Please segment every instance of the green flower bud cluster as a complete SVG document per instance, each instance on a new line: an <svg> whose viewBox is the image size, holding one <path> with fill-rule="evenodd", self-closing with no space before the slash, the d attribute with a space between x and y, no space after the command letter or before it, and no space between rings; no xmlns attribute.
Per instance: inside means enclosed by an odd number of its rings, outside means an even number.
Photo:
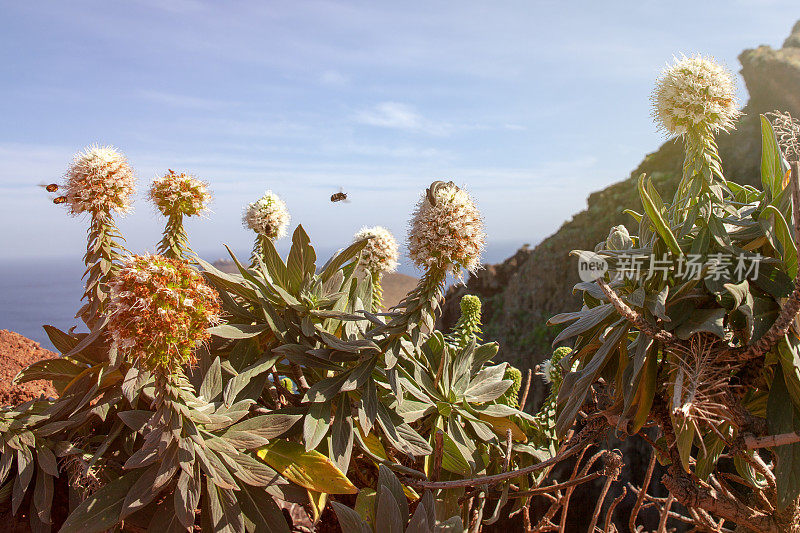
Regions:
<svg viewBox="0 0 800 533"><path fill-rule="evenodd" d="M550 391L536 417L538 426L543 430L548 439L552 440L556 440L555 430L557 399L564 376L563 369L561 363L564 358L571 354L572 349L568 347L559 347L553 352L552 357L541 364L541 374L544 380L551 385Z"/></svg>
<svg viewBox="0 0 800 533"><path fill-rule="evenodd" d="M501 397L496 400L500 403L514 408L519 409L519 392L521 388L522 380L522 372L514 366L508 365L505 370L503 380L512 380L512 384Z"/></svg>
<svg viewBox="0 0 800 533"><path fill-rule="evenodd" d="M476 296L468 294L461 298L460 304L461 314L450 336L449 343L454 347L459 349L465 347L471 342L473 337L480 342L481 328L481 300Z"/></svg>

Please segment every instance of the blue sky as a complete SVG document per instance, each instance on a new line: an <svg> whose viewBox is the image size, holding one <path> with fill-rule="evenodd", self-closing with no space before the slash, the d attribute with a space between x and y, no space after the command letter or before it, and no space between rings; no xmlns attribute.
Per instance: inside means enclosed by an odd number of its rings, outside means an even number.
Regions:
<svg viewBox="0 0 800 533"><path fill-rule="evenodd" d="M362 225L385 225L403 239L410 212L421 191L434 179L452 179L472 191L484 214L491 244L538 242L584 206L587 194L623 178L663 140L650 119L649 96L655 77L674 53L710 53L738 73L737 53L764 43L778 48L800 14L797 1L540 1L378 2L374 1L210 2L191 0L0 2L0 257L80 255L84 245L85 220L73 219L51 203L37 183L54 181L64 173L74 152L93 142L112 144L125 151L138 175L141 194L155 175L170 169L191 172L210 182L215 198L211 217L189 223L191 241L197 251L223 256L222 242L246 250L252 238L241 225L241 207L270 188L286 199L294 223L301 222L315 240L329 247L343 246ZM140 194L132 214L119 222L132 250L154 250L162 223ZM351 195L351 204L331 204L327 198L341 186Z"/></svg>

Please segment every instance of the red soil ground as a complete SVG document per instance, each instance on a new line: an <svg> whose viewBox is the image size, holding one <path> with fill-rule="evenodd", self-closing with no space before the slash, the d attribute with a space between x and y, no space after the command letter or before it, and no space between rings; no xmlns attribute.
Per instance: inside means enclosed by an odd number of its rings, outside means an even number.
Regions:
<svg viewBox="0 0 800 533"><path fill-rule="evenodd" d="M38 343L11 331L5 330L0 330L0 405L16 405L37 397L43 394L47 397L55 397L57 393L50 382L41 380L26 383L19 385L12 385L12 380L20 370L37 361L57 357L55 353L41 347Z"/></svg>

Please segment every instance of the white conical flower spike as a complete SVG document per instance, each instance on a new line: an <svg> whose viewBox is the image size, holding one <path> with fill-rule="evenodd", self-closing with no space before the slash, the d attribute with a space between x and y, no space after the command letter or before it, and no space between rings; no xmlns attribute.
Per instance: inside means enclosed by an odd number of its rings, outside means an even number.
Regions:
<svg viewBox="0 0 800 533"><path fill-rule="evenodd" d="M368 240L361 252L361 256L359 264L360 268L372 274L382 274L395 271L398 265L398 245L394 237L387 229L380 226L373 227L364 227L354 235L354 243L366 239Z"/></svg>
<svg viewBox="0 0 800 533"><path fill-rule="evenodd" d="M690 57L684 56L665 68L657 82L652 98L653 106L653 115L660 127L670 135L677 136L683 135L690 131L698 131L706 128L713 133L730 130L741 113L738 109L735 92L736 88L732 75L712 58L698 55Z"/></svg>
<svg viewBox="0 0 800 533"><path fill-rule="evenodd" d="M65 199L73 216L88 212L94 215L114 212L125 213L130 209L131 201L135 188L135 175L124 155L111 146L91 145L74 156L72 164L66 174Z"/></svg>
<svg viewBox="0 0 800 533"><path fill-rule="evenodd" d="M286 235L290 219L289 213L285 203L272 191L268 190L260 199L246 206L243 216L243 224L258 234L271 240L278 240Z"/></svg>
<svg viewBox="0 0 800 533"><path fill-rule="evenodd" d="M469 194L451 182L433 182L418 204L412 220L408 238L409 254L416 265L425 268L435 267L445 269L453 267L459 274L462 268L474 273L480 265L480 256L485 244L485 235L481 215Z"/></svg>

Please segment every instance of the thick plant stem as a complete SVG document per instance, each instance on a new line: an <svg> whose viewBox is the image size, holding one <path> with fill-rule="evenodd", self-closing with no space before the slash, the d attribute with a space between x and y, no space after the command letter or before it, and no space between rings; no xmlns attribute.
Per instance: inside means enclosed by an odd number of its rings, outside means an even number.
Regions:
<svg viewBox="0 0 800 533"><path fill-rule="evenodd" d="M126 249L117 241L124 239L116 226L114 221L109 213L95 213L92 218L88 236L87 248L84 258L86 269L84 274L85 282L85 289L82 299L86 299L86 304L81 308L76 316L80 317L90 329L94 329L100 318L106 311L110 280L119 268L119 263Z"/></svg>
<svg viewBox="0 0 800 533"><path fill-rule="evenodd" d="M377 272L370 273L372 280L372 285L373 289L372 296L372 308L371 310L373 313L377 313L381 311L383 303L383 292L381 284L381 274Z"/></svg>
<svg viewBox="0 0 800 533"><path fill-rule="evenodd" d="M159 244L157 249L159 254L168 258L182 260L186 259L193 254L188 244L188 238L183 225L183 215L179 213L169 215L162 239Z"/></svg>
<svg viewBox="0 0 800 533"><path fill-rule="evenodd" d="M251 260L250 264L251 268L257 266L260 262L264 262L264 254L265 244L268 239L269 238L261 234L256 234L253 247L251 254Z"/></svg>
<svg viewBox="0 0 800 533"><path fill-rule="evenodd" d="M682 177L674 196L671 208L671 221L673 225L678 225L683 223L687 214L697 203L709 202L709 207L713 200L712 191L716 189L715 185L724 185L725 181L722 171L721 162L713 131L707 126L701 126L696 130L690 130L684 135L685 149L685 156Z"/></svg>

